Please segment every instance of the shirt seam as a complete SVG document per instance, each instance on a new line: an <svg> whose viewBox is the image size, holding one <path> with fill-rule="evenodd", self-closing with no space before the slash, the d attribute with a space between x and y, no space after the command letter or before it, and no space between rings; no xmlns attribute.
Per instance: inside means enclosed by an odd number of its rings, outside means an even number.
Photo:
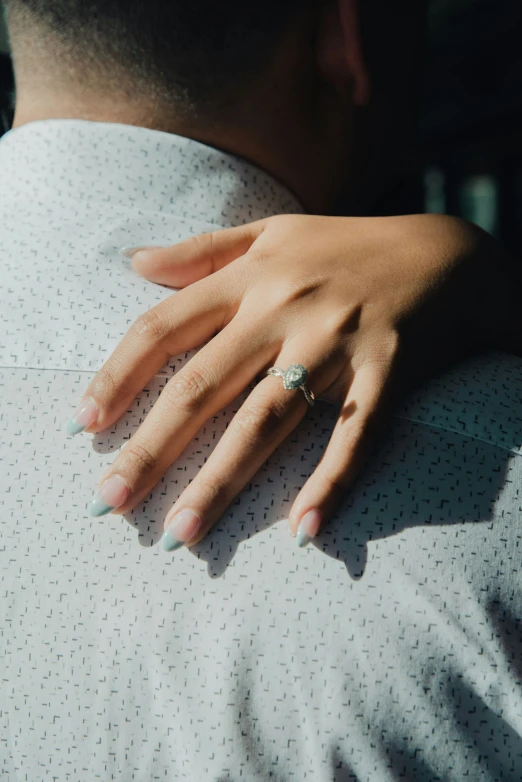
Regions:
<svg viewBox="0 0 522 782"><path fill-rule="evenodd" d="M447 427L430 422L397 413L394 417L416 424L420 424L441 431L450 432L463 437L487 444L518 456L522 456L522 452L513 448L479 436L460 431L457 429L449 426Z"/></svg>
<svg viewBox="0 0 522 782"><path fill-rule="evenodd" d="M509 447L481 437L460 431L452 427L443 426L427 421L409 416L404 415L399 412L394 414L394 418L401 419L415 424L424 426L441 431L453 433L463 437L487 444L518 456L522 456L522 452ZM88 369L81 369L57 367L27 366L0 364L0 369L28 370L37 371L71 372L95 375L98 370ZM171 378L173 374L159 373L155 373L154 378Z"/></svg>

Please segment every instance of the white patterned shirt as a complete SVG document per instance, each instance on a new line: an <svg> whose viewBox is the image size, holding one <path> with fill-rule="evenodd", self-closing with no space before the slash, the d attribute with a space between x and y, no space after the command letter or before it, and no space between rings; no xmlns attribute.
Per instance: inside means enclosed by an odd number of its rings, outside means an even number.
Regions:
<svg viewBox="0 0 522 782"><path fill-rule="evenodd" d="M181 137L120 125L60 120L33 123L8 133L0 143L1 306L0 359L0 770L8 782L208 781L387 782L394 780L522 780L522 361L506 354L489 354L464 362L426 385L403 405L339 512L307 549L298 548L285 520L295 496L323 452L335 420L335 408L317 404L200 544L168 555L159 544L167 511L208 457L245 395L209 421L145 502L129 515L92 519L86 509L99 477L147 414L167 380L192 354L173 358L110 432L68 439L63 427L89 382L138 315L173 292L139 278L117 251L123 245L170 244L199 232L301 209L292 196L270 177L242 160Z"/></svg>

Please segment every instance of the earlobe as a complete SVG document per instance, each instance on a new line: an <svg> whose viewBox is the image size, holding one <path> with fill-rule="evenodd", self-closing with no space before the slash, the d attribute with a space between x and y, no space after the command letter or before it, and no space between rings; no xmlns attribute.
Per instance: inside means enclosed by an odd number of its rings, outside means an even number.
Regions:
<svg viewBox="0 0 522 782"><path fill-rule="evenodd" d="M318 57L320 69L326 77L338 86L349 88L351 100L356 106L365 106L369 101L371 96L370 79L362 51L358 7L358 0L334 0L334 2L327 4L323 12L319 36Z"/></svg>
<svg viewBox="0 0 522 782"><path fill-rule="evenodd" d="M344 45L344 57L354 85L353 94L354 105L363 106L369 103L371 96L371 88L370 77L363 54L358 4L360 0L338 0L338 8Z"/></svg>

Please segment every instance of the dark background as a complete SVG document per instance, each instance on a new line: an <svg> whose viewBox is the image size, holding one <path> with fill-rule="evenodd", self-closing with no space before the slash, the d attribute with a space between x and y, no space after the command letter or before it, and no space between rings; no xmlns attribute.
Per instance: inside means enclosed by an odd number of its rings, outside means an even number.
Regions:
<svg viewBox="0 0 522 782"><path fill-rule="evenodd" d="M519 255L522 247L522 84L522 0L436 0L431 3L430 22L431 56L426 78L425 101L420 134L426 166L427 206L433 211L444 211L471 219L486 228Z"/></svg>
<svg viewBox="0 0 522 782"><path fill-rule="evenodd" d="M520 257L522 246L522 41L522 0L430 0L428 58L424 81L424 95L422 117L418 134L421 165L418 174L405 173L403 184L387 197L376 210L381 213L431 211L459 215L476 222L494 235ZM0 53L0 135L9 128L12 117L12 74L8 55ZM5 38L0 29L0 49L7 49Z"/></svg>

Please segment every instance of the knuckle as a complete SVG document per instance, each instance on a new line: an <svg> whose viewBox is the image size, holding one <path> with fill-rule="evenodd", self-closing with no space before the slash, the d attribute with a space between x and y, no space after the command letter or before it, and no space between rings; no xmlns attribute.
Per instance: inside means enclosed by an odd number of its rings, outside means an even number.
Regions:
<svg viewBox="0 0 522 782"><path fill-rule="evenodd" d="M345 473L340 473L336 475L328 474L322 476L328 496L338 501L347 491L350 485L350 480L349 478L348 471Z"/></svg>
<svg viewBox="0 0 522 782"><path fill-rule="evenodd" d="M302 216L298 214L281 214L279 215L275 215L269 218L269 227L273 230L292 230L302 225Z"/></svg>
<svg viewBox="0 0 522 782"><path fill-rule="evenodd" d="M345 433L344 444L345 449L351 460L355 460L363 456L366 452L375 435L376 429L376 416L372 411L364 415L359 416L353 420Z"/></svg>
<svg viewBox="0 0 522 782"><path fill-rule="evenodd" d="M349 335L355 333L358 329L360 324L362 309L362 305L353 305L351 306L341 306L336 308L324 317L324 325L327 331L332 335Z"/></svg>
<svg viewBox="0 0 522 782"><path fill-rule="evenodd" d="M382 367L391 367L397 360L401 346L399 334L395 331L388 331L388 333L375 335L372 345L368 354L367 363Z"/></svg>
<svg viewBox="0 0 522 782"><path fill-rule="evenodd" d="M168 324L165 318L154 308L142 314L135 322L132 327L133 333L140 338L153 342L163 339L168 330Z"/></svg>
<svg viewBox="0 0 522 782"><path fill-rule="evenodd" d="M197 255L208 255L211 260L213 254L214 244L216 236L213 230L207 233L201 234L197 234L190 239L191 244L193 245L194 251Z"/></svg>
<svg viewBox="0 0 522 782"><path fill-rule="evenodd" d="M139 470L140 473L149 473L153 471L157 464L157 460L152 453L146 446L137 443L135 444L129 444L126 450L126 455L135 469Z"/></svg>
<svg viewBox="0 0 522 782"><path fill-rule="evenodd" d="M199 234L192 237L190 241L193 247L193 251L197 257L201 257L208 258L210 266L210 274L214 269L214 253L216 238L215 232L206 232L208 233Z"/></svg>
<svg viewBox="0 0 522 782"><path fill-rule="evenodd" d="M251 249L242 256L243 263L256 273L255 279L262 279L261 275L265 272L267 267L273 259L273 253L267 248L263 249L257 246L255 249Z"/></svg>
<svg viewBox="0 0 522 782"><path fill-rule="evenodd" d="M242 408L236 415L235 424L243 441L250 445L258 443L270 443L278 434L284 420L288 413L287 406L283 403L276 400L259 399Z"/></svg>
<svg viewBox="0 0 522 782"><path fill-rule="evenodd" d="M375 433L374 416L365 417L361 416L356 420L352 421L344 433L342 445L342 455L340 459L340 466L332 472L322 471L321 480L325 483L328 495L338 499L344 495L363 466L364 462L368 455Z"/></svg>
<svg viewBox="0 0 522 782"><path fill-rule="evenodd" d="M300 299L303 293L303 284L298 280L289 280L284 281L273 290L271 297L272 306L276 309L286 308L290 306Z"/></svg>
<svg viewBox="0 0 522 782"><path fill-rule="evenodd" d="M196 251L210 251L214 242L215 236L214 232L207 232L205 233L197 234L190 239L190 241L193 245Z"/></svg>
<svg viewBox="0 0 522 782"><path fill-rule="evenodd" d="M398 333L395 331L388 335L385 341L385 346L389 360L391 364L395 363L399 356L401 348L400 338Z"/></svg>
<svg viewBox="0 0 522 782"><path fill-rule="evenodd" d="M194 414L198 412L205 406L211 395L212 391L212 387L202 372L196 368L191 368L190 370L186 369L172 379L167 386L164 392L167 396L168 401L188 414Z"/></svg>
<svg viewBox="0 0 522 782"><path fill-rule="evenodd" d="M220 476L216 474L198 475L197 484L198 497L202 498L205 504L211 505L216 508L223 509L229 505L233 497L233 491L231 486Z"/></svg>
<svg viewBox="0 0 522 782"><path fill-rule="evenodd" d="M372 429L371 420L371 416L362 417L362 416L354 421L352 426L348 444L349 449L354 455L362 451L369 440L371 436Z"/></svg>
<svg viewBox="0 0 522 782"><path fill-rule="evenodd" d="M318 296L324 285L324 281L319 274L314 276L310 275L307 277L290 276L286 279L280 281L276 286L272 285L268 290L263 291L264 295L263 300L266 300L268 309L273 312L280 312L288 309L305 302L309 302Z"/></svg>
<svg viewBox="0 0 522 782"><path fill-rule="evenodd" d="M255 300L263 302L263 317L272 325L278 321L287 305L286 295L283 290L283 284L276 286L270 286L263 284L254 289ZM250 302L246 302L245 312L251 310Z"/></svg>
<svg viewBox="0 0 522 782"><path fill-rule="evenodd" d="M100 369L93 380L89 390L89 393L96 399L100 401L115 397L119 390L119 385L117 381L115 373L108 364Z"/></svg>

